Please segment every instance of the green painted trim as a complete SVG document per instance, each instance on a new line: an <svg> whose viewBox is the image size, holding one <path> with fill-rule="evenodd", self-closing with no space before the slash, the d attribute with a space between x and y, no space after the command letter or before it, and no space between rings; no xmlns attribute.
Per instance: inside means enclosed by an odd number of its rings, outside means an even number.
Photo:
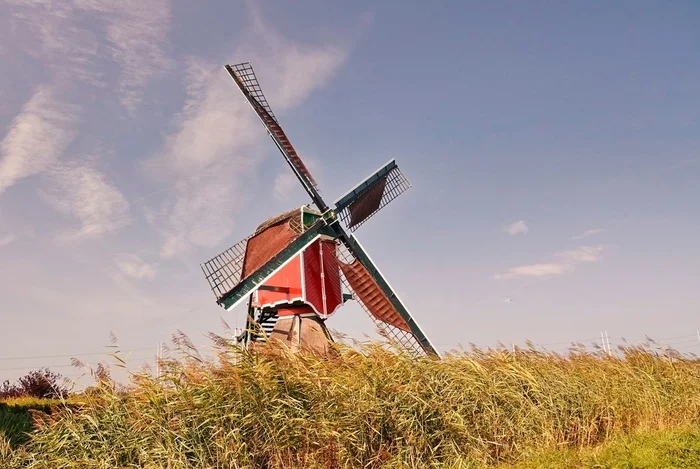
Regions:
<svg viewBox="0 0 700 469"><path fill-rule="evenodd" d="M324 212L322 216L325 221L329 224L333 223L336 219L336 212L330 209L325 212Z"/></svg>
<svg viewBox="0 0 700 469"><path fill-rule="evenodd" d="M319 236L324 234L335 237L334 231L327 226L321 219L256 271L241 282L219 299L217 303L228 309L235 305L256 288L268 278L308 244Z"/></svg>
<svg viewBox="0 0 700 469"><path fill-rule="evenodd" d="M335 203L336 207L336 212L340 212L356 200L364 193L371 188L373 184L397 167L395 160L392 160L386 165L357 185L346 195L344 196Z"/></svg>
<svg viewBox="0 0 700 469"><path fill-rule="evenodd" d="M304 226L304 229L308 229L310 227L319 220L322 216L313 213L307 212L302 210L302 222Z"/></svg>

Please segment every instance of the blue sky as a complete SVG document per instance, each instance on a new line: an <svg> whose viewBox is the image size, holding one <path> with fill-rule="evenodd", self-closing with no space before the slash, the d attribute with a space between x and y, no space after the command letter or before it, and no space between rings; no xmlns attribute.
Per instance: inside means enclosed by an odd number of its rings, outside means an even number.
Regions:
<svg viewBox="0 0 700 469"><path fill-rule="evenodd" d="M700 264L700 183L700 6L695 2L351 2L225 2L65 0L12 0L0 5L0 290L1 305L0 356L0 377L13 378L38 365L55 365L57 370L73 376L66 357L24 361L15 357L68 355L102 351L111 330L139 362L179 328L201 344L207 331L222 332L220 318L242 326L242 312L227 313L216 306L198 265L248 234L265 218L308 201L223 68L223 64L252 61L274 111L330 201L393 156L414 186L357 233L432 340L443 350L463 344L523 343L527 338L555 349L567 341L594 338L607 329L613 343L658 337L688 352L700 352L694 336L698 327ZM357 338L372 333L370 323L354 306L346 306L328 324Z"/></svg>

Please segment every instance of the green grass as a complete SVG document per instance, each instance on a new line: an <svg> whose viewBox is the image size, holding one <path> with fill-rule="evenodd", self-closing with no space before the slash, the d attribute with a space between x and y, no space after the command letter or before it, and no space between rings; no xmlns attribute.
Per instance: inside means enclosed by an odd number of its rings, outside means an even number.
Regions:
<svg viewBox="0 0 700 469"><path fill-rule="evenodd" d="M0 400L0 438L4 438L6 442L14 446L24 443L29 439L29 434L34 430L33 419L31 413L33 410L49 414L58 407L62 407L66 404L72 405L75 402L70 400L66 401L47 399L40 399L32 397L22 397L10 399Z"/></svg>
<svg viewBox="0 0 700 469"><path fill-rule="evenodd" d="M567 357L531 351L480 351L448 356L442 360L416 359L371 345L362 351L339 347L339 357L329 360L292 354L285 350L250 355L220 343L216 359L202 359L181 340L186 357L165 363L160 381L147 374L136 375L129 390L116 390L107 382L85 398L79 411L71 407L62 411L54 423L37 430L30 441L16 450L0 449L0 467L7 468L192 468L331 468L508 467L603 467L608 468L682 467L681 463L695 464L700 416L700 362L675 358L671 360L637 348L627 349L621 358L580 352Z"/></svg>
<svg viewBox="0 0 700 469"><path fill-rule="evenodd" d="M0 437L2 437L10 443L16 445L25 442L28 438L28 433L33 430L32 418L29 410L31 409L49 413L51 406L56 404L52 401L33 398L17 398L0 401Z"/></svg>
<svg viewBox="0 0 700 469"><path fill-rule="evenodd" d="M31 417L27 409L8 406L4 403L0 403L0 438L4 438L8 442L14 445L24 442L28 439L28 433L33 429Z"/></svg>
<svg viewBox="0 0 700 469"><path fill-rule="evenodd" d="M636 469L659 469L664 468L685 469L700 469L700 427L682 429L664 430L639 433L615 438L597 447L572 450L550 450L538 455L527 461L518 464L500 466L499 469Z"/></svg>

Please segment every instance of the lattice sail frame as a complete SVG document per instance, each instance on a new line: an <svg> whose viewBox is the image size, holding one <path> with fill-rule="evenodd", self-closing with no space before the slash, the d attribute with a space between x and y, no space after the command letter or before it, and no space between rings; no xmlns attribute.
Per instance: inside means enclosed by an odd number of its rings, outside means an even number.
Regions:
<svg viewBox="0 0 700 469"><path fill-rule="evenodd" d="M243 263L248 241L253 235L251 235L240 241L213 258L201 264L202 270L208 282L218 301L242 280Z"/></svg>
<svg viewBox="0 0 700 469"><path fill-rule="evenodd" d="M202 270L208 282L218 301L243 280L243 272L244 262L248 241L257 234L268 227L288 218L287 223L291 230L300 235L306 230L303 221L304 213L314 213L305 207L301 207L289 211L272 218L259 225L255 232L232 246L213 258L201 264ZM289 216L295 212L299 212L299 216Z"/></svg>
<svg viewBox="0 0 700 469"><path fill-rule="evenodd" d="M369 309L359 297L353 289L341 269L340 273L341 281L344 287L353 297L353 298L374 323L380 333L409 353L417 357L425 356L426 352L413 334L378 319L371 313ZM349 264L357 260L343 243L338 243L337 256L340 262Z"/></svg>
<svg viewBox="0 0 700 469"><path fill-rule="evenodd" d="M279 123L264 95L251 64L247 62L230 66L243 83L245 87L250 94L263 108L272 118L277 123Z"/></svg>
<svg viewBox="0 0 700 469"><path fill-rule="evenodd" d="M411 187L410 183L393 160L352 189L336 202L336 213L338 217L348 229L354 232L380 210Z"/></svg>
<svg viewBox="0 0 700 469"><path fill-rule="evenodd" d="M310 185L314 192L318 192L317 183L289 140L273 112L263 93L257 78L250 63L246 62L238 64L226 66L234 81L256 112L272 138L295 172L299 172L304 185Z"/></svg>

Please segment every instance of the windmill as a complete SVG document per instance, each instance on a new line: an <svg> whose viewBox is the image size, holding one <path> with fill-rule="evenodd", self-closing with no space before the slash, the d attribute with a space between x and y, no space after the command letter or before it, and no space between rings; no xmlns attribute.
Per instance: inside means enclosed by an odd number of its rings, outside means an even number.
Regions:
<svg viewBox="0 0 700 469"><path fill-rule="evenodd" d="M315 180L285 134L264 95L251 65L246 62L225 68L259 118L296 177L311 198L314 207L306 205L265 221L249 236L203 264L202 269L219 305L229 310L248 299L248 326L239 339L247 345L270 338L281 340L298 349L306 348L323 352L331 339L324 321L349 299L356 300L381 331L403 349L416 354L438 355L437 351L352 232L411 186L393 159L337 200L332 208L323 200ZM257 324L257 333L251 332Z"/></svg>

